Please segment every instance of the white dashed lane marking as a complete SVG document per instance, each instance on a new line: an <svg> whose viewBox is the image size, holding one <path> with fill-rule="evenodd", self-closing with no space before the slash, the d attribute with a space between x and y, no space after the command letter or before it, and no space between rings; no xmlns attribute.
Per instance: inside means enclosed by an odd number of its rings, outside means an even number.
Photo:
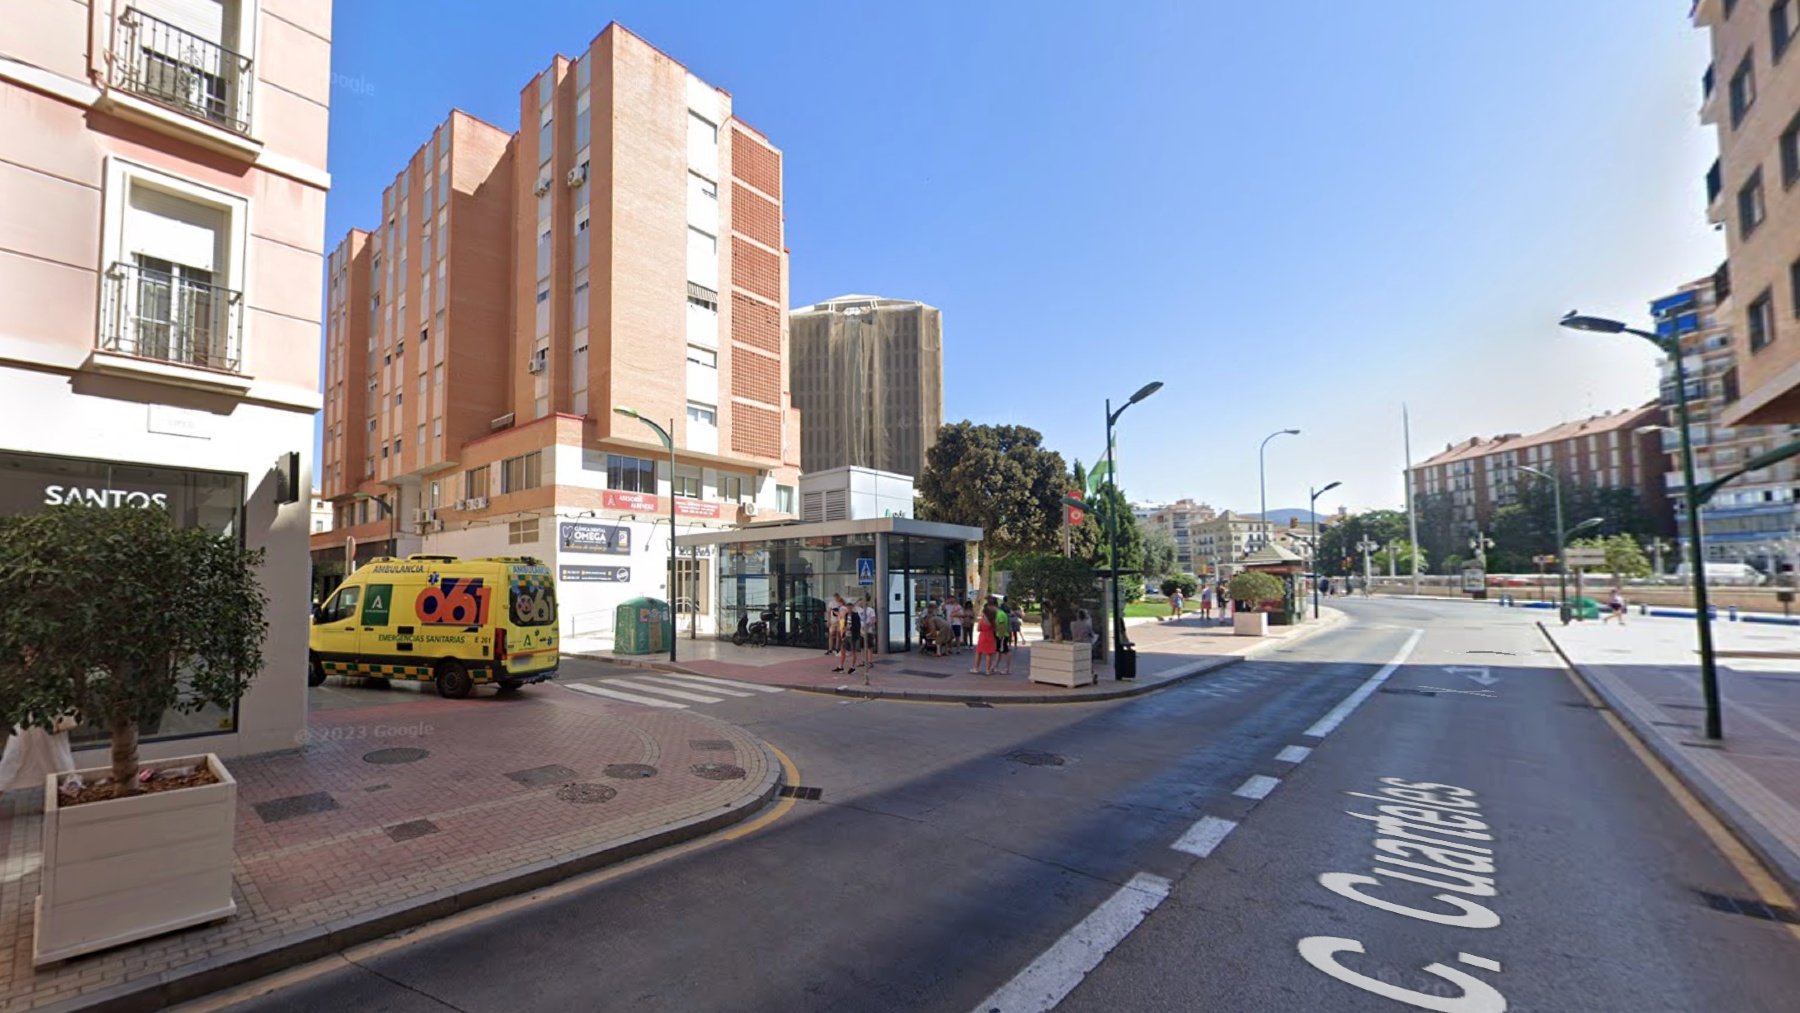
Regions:
<svg viewBox="0 0 1800 1013"><path fill-rule="evenodd" d="M1309 747L1290 745L1281 750L1276 756L1277 761L1292 763L1298 763L1306 759L1313 750Z"/></svg>
<svg viewBox="0 0 1800 1013"><path fill-rule="evenodd" d="M1237 822L1208 816L1197 822L1173 845L1173 849L1204 858L1209 856L1232 830L1237 827Z"/></svg>
<svg viewBox="0 0 1800 1013"><path fill-rule="evenodd" d="M1258 800L1266 798L1280 783L1278 778L1265 775L1254 775L1248 779L1233 794L1239 797Z"/></svg>

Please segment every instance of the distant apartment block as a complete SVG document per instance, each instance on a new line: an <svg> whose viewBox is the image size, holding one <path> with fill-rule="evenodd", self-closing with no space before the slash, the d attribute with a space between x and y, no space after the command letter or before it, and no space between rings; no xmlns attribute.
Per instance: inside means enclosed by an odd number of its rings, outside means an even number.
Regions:
<svg viewBox="0 0 1800 1013"><path fill-rule="evenodd" d="M1800 422L1800 196L1795 187L1800 177L1800 62L1790 55L1800 23L1800 9L1790 0L1747 2L1740 0L1697 0L1690 10L1694 25L1709 31L1712 59L1701 78L1700 122L1716 127L1719 156L1706 175L1707 218L1724 229L1728 259L1715 275L1716 315L1737 340L1732 347L1738 396L1724 406L1722 418L1735 426Z"/></svg>
<svg viewBox="0 0 1800 1013"><path fill-rule="evenodd" d="M942 323L940 310L919 302L850 294L790 312L792 341L791 386L802 424L802 470L807 473L851 466L916 477L923 473L926 456L942 423Z"/></svg>
<svg viewBox="0 0 1800 1013"><path fill-rule="evenodd" d="M1270 544L1273 532L1273 524L1255 515L1241 514L1227 510L1207 519L1197 521L1190 526L1191 551L1197 574L1208 576L1229 576L1235 569L1237 564L1253 553Z"/></svg>
<svg viewBox="0 0 1800 1013"><path fill-rule="evenodd" d="M1194 534L1195 527L1217 516L1217 512L1209 505L1188 499L1183 499L1173 503L1151 508L1144 518L1144 523L1169 535L1175 544L1177 568L1182 573L1197 573Z"/></svg>
<svg viewBox="0 0 1800 1013"><path fill-rule="evenodd" d="M71 501L114 508L162 507L180 524L234 537L268 554L261 578L269 599L263 670L237 707L155 715L142 754L154 759L209 750L234 755L291 747L307 722L304 686L309 598L305 567L314 418L320 404L318 369L333 5L327 0L11 0L0 34L0 510L16 515ZM84 728L72 734L78 766L103 764L104 731Z"/></svg>
<svg viewBox="0 0 1800 1013"><path fill-rule="evenodd" d="M1444 451L1412 467L1414 496L1448 495L1453 523L1461 533L1488 529L1498 508L1516 503L1521 482L1543 481L1518 469L1527 465L1559 476L1566 498L1572 488L1629 488L1637 494L1639 503L1660 530L1669 525L1665 477L1667 461L1658 429L1666 419L1659 404L1651 404L1564 423L1533 434L1506 434L1486 439L1478 437L1447 446Z"/></svg>
<svg viewBox="0 0 1800 1013"><path fill-rule="evenodd" d="M1719 315L1711 277L1687 284L1670 297L1691 291L1697 299L1701 328L1681 336L1697 482L1704 483L1734 471L1758 455L1800 438L1800 425L1743 426L1726 423L1728 405L1735 399L1734 340L1730 318ZM1722 561L1746 562L1770 572L1791 559L1794 541L1800 537L1800 506L1795 499L1795 486L1800 483L1800 462L1791 459L1737 479L1716 493L1700 511L1708 557ZM1678 432L1672 427L1661 432L1663 449L1668 453L1668 493L1674 517L1685 517ZM1676 415L1675 380L1672 360L1664 359L1661 376L1662 406L1672 420ZM1683 561L1687 557L1685 525L1677 527Z"/></svg>
<svg viewBox="0 0 1800 1013"><path fill-rule="evenodd" d="M314 539L314 562L325 571L380 554L532 555L557 567L564 634L610 633L614 605L637 595L674 599L705 633L713 623L714 561L709 547L685 551L673 590L667 580L671 498L682 534L796 512L800 436L787 385L789 350L781 151L733 113L731 97L614 23L574 59L558 56L520 91L516 133L456 111L435 127L382 194L382 220L346 235L330 258L324 492L338 514L335 529ZM631 407L672 434L676 463L651 428L612 409Z"/></svg>

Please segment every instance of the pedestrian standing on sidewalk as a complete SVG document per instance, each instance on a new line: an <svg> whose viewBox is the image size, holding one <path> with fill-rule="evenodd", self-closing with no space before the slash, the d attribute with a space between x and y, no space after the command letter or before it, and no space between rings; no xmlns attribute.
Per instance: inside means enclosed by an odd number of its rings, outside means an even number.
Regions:
<svg viewBox="0 0 1800 1013"><path fill-rule="evenodd" d="M1203 621L1210 621L1213 601L1213 588L1209 585L1199 589L1199 614Z"/></svg>
<svg viewBox="0 0 1800 1013"><path fill-rule="evenodd" d="M981 612L976 620L975 667L971 669L970 674L992 675L998 650L994 620L995 609L990 605Z"/></svg>
<svg viewBox="0 0 1800 1013"><path fill-rule="evenodd" d="M1172 618L1176 621L1180 621L1182 617L1185 603L1185 598L1180 589L1177 587L1171 595L1169 600Z"/></svg>
<svg viewBox="0 0 1800 1013"><path fill-rule="evenodd" d="M971 647L976 633L977 619L977 613L974 607L972 598L965 598L961 603L962 623L962 643L964 647Z"/></svg>
<svg viewBox="0 0 1800 1013"><path fill-rule="evenodd" d="M827 616L828 641L826 651L826 655L837 654L841 652L843 623L845 604L842 594L834 594L832 602L828 609Z"/></svg>
<svg viewBox="0 0 1800 1013"><path fill-rule="evenodd" d="M862 615L859 609L846 606L841 611L842 632L839 638L839 665L831 671L850 674L854 673L861 648L862 631Z"/></svg>
<svg viewBox="0 0 1800 1013"><path fill-rule="evenodd" d="M1231 604L1225 584L1221 583L1216 586L1215 592L1218 608L1218 619L1221 624L1229 621Z"/></svg>
<svg viewBox="0 0 1800 1013"><path fill-rule="evenodd" d="M958 653L963 642L964 623L965 615L962 604L953 597L945 597L945 615L951 635L951 654Z"/></svg>
<svg viewBox="0 0 1800 1013"><path fill-rule="evenodd" d="M1006 674L1010 674L1012 635L1010 616L1004 605L996 599L990 597L991 607L993 611L992 620L995 632L997 656L995 660L997 665L1000 659L1004 658L1006 665Z"/></svg>
<svg viewBox="0 0 1800 1013"><path fill-rule="evenodd" d="M862 643L865 666L873 666L876 637L876 614L869 596L864 596L859 607L863 636Z"/></svg>

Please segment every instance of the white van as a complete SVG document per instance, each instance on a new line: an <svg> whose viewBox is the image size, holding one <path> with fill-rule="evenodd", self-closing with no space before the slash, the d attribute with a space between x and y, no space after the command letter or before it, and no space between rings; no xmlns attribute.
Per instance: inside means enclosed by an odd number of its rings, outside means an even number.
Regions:
<svg viewBox="0 0 1800 1013"><path fill-rule="evenodd" d="M1727 562L1707 562L1705 568L1708 585L1749 586L1759 586L1767 583L1767 577L1749 564ZM1684 563L1677 567L1675 577L1684 583L1692 578L1690 564Z"/></svg>

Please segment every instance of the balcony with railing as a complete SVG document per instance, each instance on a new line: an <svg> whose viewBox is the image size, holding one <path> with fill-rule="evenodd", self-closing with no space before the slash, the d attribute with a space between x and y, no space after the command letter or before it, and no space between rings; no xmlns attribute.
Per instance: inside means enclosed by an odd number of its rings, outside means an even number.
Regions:
<svg viewBox="0 0 1800 1013"><path fill-rule="evenodd" d="M1707 203L1709 207L1718 199L1722 190L1722 164L1719 159L1715 159L1705 176L1705 183L1707 198Z"/></svg>
<svg viewBox="0 0 1800 1013"><path fill-rule="evenodd" d="M116 88L240 136L249 136L252 82L252 61L215 41L155 17L135 7L126 7L117 20L111 66L111 84Z"/></svg>
<svg viewBox="0 0 1800 1013"><path fill-rule="evenodd" d="M1722 263L1713 275L1712 280L1715 308L1721 307L1731 294L1731 277L1729 261Z"/></svg>
<svg viewBox="0 0 1800 1013"><path fill-rule="evenodd" d="M103 352L230 374L241 373L242 293L167 270L138 264L114 263L105 276L106 305L99 347Z"/></svg>

